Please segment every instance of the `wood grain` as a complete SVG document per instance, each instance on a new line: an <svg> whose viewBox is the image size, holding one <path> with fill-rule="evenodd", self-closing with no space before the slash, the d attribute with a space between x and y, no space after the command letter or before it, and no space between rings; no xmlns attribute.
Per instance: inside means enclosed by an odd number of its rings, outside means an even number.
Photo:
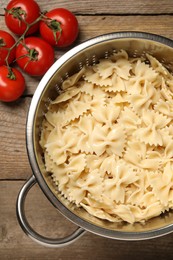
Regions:
<svg viewBox="0 0 173 260"><path fill-rule="evenodd" d="M122 260L131 259L136 260L141 259L148 260L157 258L163 260L172 259L173 248L172 250L173 233L153 240L126 242L128 241L119 241L101 237L88 232L81 238L74 243L67 247L56 249L47 248L37 244L25 235L18 223L16 216L16 199L20 189L26 180L32 173L28 159L26 150L25 137L27 112L33 95L41 78L30 77L24 73L26 81L26 90L23 96L17 102L6 104L1 102L0 105L0 210L0 260L61 260L69 260L73 259L82 260L104 260L115 259ZM173 39L172 27L173 21L173 0L140 0L136 1L132 0L110 0L106 1L100 0L73 0L69 1L65 0L37 0L42 10L50 10L57 7L63 7L68 9L75 13L79 22L80 29L80 33L75 45L79 44L84 41L101 34L119 31L143 31L158 34ZM32 188L27 197L25 210L29 222L34 229L38 232L49 237L62 237L68 234L77 227L65 218L52 206L37 185ZM4 19L4 8L10 0L0 0L0 29L7 30ZM56 49L55 54L56 60L69 49L63 50Z"/></svg>
<svg viewBox="0 0 173 260"><path fill-rule="evenodd" d="M173 4L172 0L145 0L147 1L141 0L136 1L132 0L120 0L122 1L114 0L110 0L106 1L102 0L78 0L80 1L73 0L69 1L65 0L60 1L54 0L48 1L44 0L36 1L38 2L42 11L49 10L61 7L66 8L70 10L76 14L84 14L82 15L91 14L95 15L98 14L139 14L137 13L144 14L160 14L162 13L167 14L171 14L173 11ZM4 14L4 9L10 0L1 0L0 13L0 14Z"/></svg>
<svg viewBox="0 0 173 260"><path fill-rule="evenodd" d="M17 102L11 103L0 103L0 152L1 156L0 163L0 179L25 179L26 177L31 175L31 171L29 166L26 153L25 134L25 127L27 111L30 103L30 98L20 98Z"/></svg>
<svg viewBox="0 0 173 260"><path fill-rule="evenodd" d="M33 241L24 234L18 223L15 210L16 198L20 189L24 183L23 181L0 181L0 232L0 259L5 260L7 259L18 260L22 259L29 260L37 259L35 260L69 260L73 259L80 260L88 260L123 259L123 260L130 259L136 260L143 259L148 259L148 260L157 258L163 260L172 259L172 246L173 234L151 240L127 242L128 241L119 241L101 237L88 232L82 237L71 245L57 249L47 248L40 245ZM66 236L75 230L76 226L70 222L54 208L43 194L38 186L35 186L30 192L27 197L25 210L27 218L31 226L38 232L45 236L54 238Z"/></svg>

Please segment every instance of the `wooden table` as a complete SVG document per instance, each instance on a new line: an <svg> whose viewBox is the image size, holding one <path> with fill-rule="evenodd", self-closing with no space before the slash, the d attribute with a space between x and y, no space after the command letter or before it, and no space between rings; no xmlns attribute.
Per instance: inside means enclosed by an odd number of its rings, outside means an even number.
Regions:
<svg viewBox="0 0 173 260"><path fill-rule="evenodd" d="M25 182L32 174L28 159L26 152L25 139L25 126L27 113L31 100L40 78L36 78L25 75L27 87L25 94L16 102L8 104L0 103L0 260L11 259L47 259L66 259L88 259L92 260L103 259L115 259L119 260L123 259L173 259L173 234L151 240L127 242L128 241L119 241L103 238L93 234L87 233L81 238L69 246L58 249L53 249L44 247L34 242L24 234L20 227L16 218L15 206L18 193L20 189ZM159 34L173 39L173 0L123 0L119 1L115 0L86 0L70 1L64 0L60 1L54 0L37 0L42 10L48 10L58 7L63 7L72 11L77 17L80 27L80 34L76 44L100 34L118 31L132 30L149 32ZM36 185L28 195L26 203L26 212L29 221L33 228L42 234L51 237L59 237L64 236L77 227L61 216L45 197L38 186ZM4 19L4 8L10 0L0 0L0 28L6 30ZM56 58L62 55L64 51L56 50Z"/></svg>

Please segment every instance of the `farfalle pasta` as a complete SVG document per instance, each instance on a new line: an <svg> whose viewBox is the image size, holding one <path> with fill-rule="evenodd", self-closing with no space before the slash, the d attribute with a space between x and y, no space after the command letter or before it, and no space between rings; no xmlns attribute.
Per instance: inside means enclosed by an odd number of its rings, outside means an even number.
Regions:
<svg viewBox="0 0 173 260"><path fill-rule="evenodd" d="M146 57L130 58L125 50L121 50L107 58L101 59L94 66L86 66L63 82L61 94L51 103L43 121L40 142L43 152L46 171L50 173L57 188L65 198L78 207L82 207L90 214L98 218L114 222L124 221L129 223L142 222L159 215L173 208L173 129L172 125L173 119L173 76L164 65L147 53Z"/></svg>

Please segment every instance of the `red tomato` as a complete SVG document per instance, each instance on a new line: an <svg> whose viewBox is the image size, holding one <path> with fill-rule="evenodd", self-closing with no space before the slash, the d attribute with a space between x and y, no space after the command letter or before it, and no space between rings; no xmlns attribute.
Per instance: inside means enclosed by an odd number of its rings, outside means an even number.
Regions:
<svg viewBox="0 0 173 260"><path fill-rule="evenodd" d="M14 33L18 35L22 35L25 31L27 27L26 24L26 23L30 24L37 19L40 15L40 9L37 3L33 0L11 0L7 6L5 10L5 21L8 28ZM36 23L30 28L27 34L31 34L37 31L39 27L39 23Z"/></svg>
<svg viewBox="0 0 173 260"><path fill-rule="evenodd" d="M62 47L66 47L72 44L76 39L79 31L78 22L74 14L73 14L69 11L66 9L62 8L58 8L50 11L45 14L46 17L50 18L40 22L40 33L43 38L52 45L55 46Z"/></svg>
<svg viewBox="0 0 173 260"><path fill-rule="evenodd" d="M15 43L15 39L12 36L12 35L5 31L1 30L0 31L0 66L4 65L6 64L5 60L7 56L8 52L8 48L12 47ZM10 53L8 60L9 65L15 58L15 48L16 50L15 46L10 52Z"/></svg>
<svg viewBox="0 0 173 260"><path fill-rule="evenodd" d="M9 71L8 67L4 65L0 67L0 100L5 102L9 102L17 100L22 94L24 92L25 86L25 80L23 76L20 71L14 68L11 69L11 71Z"/></svg>
<svg viewBox="0 0 173 260"><path fill-rule="evenodd" d="M54 50L52 46L48 43L42 39L37 37L28 37L21 43L17 46L16 51L16 59L19 66L27 73L33 76L42 76L49 68L54 62Z"/></svg>

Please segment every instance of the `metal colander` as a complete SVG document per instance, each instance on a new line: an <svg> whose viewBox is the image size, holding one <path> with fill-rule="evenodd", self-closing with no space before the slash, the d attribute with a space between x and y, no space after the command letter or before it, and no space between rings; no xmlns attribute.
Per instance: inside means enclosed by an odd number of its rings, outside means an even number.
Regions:
<svg viewBox="0 0 173 260"><path fill-rule="evenodd" d="M17 202L17 213L20 225L27 234L36 241L48 246L57 247L65 245L70 243L82 235L86 230L105 237L124 240L139 240L152 238L167 234L173 231L173 213L171 212L152 219L143 224L139 223L132 224L122 223L111 223L105 220L101 220L88 214L84 209L77 208L60 195L55 188L50 175L46 172L41 148L39 144L40 134L42 122L44 115L47 111L50 101L56 97L60 90L62 82L67 78L81 69L85 65L94 65L101 58L107 57L113 53L121 49L126 50L129 56L136 57L144 55L147 53L151 54L164 64L170 71L173 71L173 42L169 39L153 34L138 32L121 32L119 33L113 33L100 36L87 41L74 48L69 51L58 60L54 64L45 75L40 82L36 90L30 106L27 120L26 133L28 155L33 172L33 175L20 191ZM65 216L79 227L73 234L61 239L53 239L43 237L34 231L27 221L24 210L24 202L28 191L34 183L38 183L45 194L54 206Z"/></svg>

